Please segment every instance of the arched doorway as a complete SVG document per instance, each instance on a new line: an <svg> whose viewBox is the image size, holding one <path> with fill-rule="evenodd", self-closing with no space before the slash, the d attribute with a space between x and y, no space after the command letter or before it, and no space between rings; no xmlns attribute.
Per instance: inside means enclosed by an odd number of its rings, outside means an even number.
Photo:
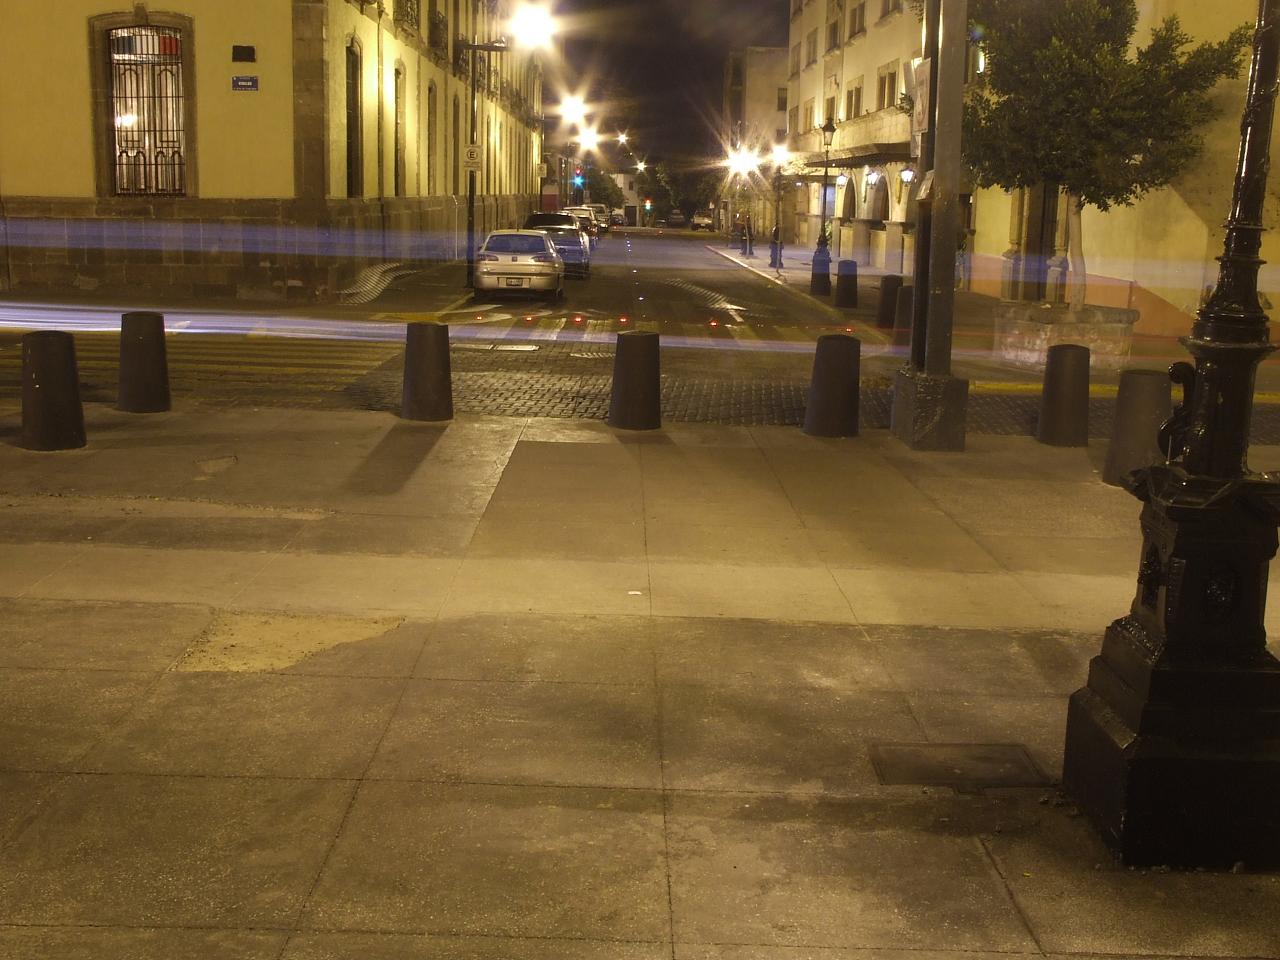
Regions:
<svg viewBox="0 0 1280 960"><path fill-rule="evenodd" d="M451 141L452 145L451 182L453 195L457 196L461 194L460 163L461 133L460 100L456 95L453 100L452 133Z"/></svg>

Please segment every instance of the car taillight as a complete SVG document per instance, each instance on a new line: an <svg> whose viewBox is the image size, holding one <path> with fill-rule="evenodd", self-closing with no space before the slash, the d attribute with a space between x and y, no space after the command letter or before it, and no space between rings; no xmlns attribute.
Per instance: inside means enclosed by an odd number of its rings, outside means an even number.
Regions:
<svg viewBox="0 0 1280 960"><path fill-rule="evenodd" d="M498 256L484 252L476 254L476 262L497 262L500 260Z"/></svg>
<svg viewBox="0 0 1280 960"><path fill-rule="evenodd" d="M532 257L532 262L543 263L555 263L555 257L551 255L541 254Z"/></svg>

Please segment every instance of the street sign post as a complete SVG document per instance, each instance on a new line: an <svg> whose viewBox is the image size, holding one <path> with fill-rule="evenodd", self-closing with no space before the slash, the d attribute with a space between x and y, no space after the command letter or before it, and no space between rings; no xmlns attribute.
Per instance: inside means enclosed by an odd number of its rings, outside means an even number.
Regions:
<svg viewBox="0 0 1280 960"><path fill-rule="evenodd" d="M480 146L465 146L463 150L462 165L464 170L471 171L480 171L482 168L482 152Z"/></svg>

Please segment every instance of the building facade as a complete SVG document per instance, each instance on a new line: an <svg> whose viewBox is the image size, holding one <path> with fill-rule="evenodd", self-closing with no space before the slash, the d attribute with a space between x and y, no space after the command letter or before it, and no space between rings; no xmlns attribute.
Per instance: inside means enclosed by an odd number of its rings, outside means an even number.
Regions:
<svg viewBox="0 0 1280 960"><path fill-rule="evenodd" d="M834 256L858 260L861 265L888 272L910 272L914 245L913 216L917 147L907 109L915 95L915 70L922 52L921 21L904 0L778 0L787 3L791 14L788 55L788 140L795 157L787 167L791 240L813 245L825 202ZM1184 334L1206 291L1214 283L1232 189L1240 113L1245 100L1246 74L1221 84L1215 95L1223 113L1204 130L1205 149L1200 158L1170 186L1150 193L1130 207L1084 211L1082 228L1090 303L1138 309L1137 334ZM1052 186L1023 190L976 189L964 196L965 231L960 259L961 284L975 291L1006 299L1062 301L1066 293L1068 236L1064 198ZM1253 0L1226 0L1215 6L1188 0L1139 0L1138 43L1165 17L1176 14L1194 41L1220 41L1233 25L1252 22L1257 10ZM1280 261L1280 215L1273 206L1268 212L1263 258ZM837 130L830 152L830 185L823 192L821 126L830 115ZM1266 267L1262 276L1264 294L1280 303L1280 268ZM969 77L981 70L981 53L975 48L970 51ZM1271 191L1280 196L1280 183L1272 182Z"/></svg>
<svg viewBox="0 0 1280 960"><path fill-rule="evenodd" d="M507 0L168 0L160 3L83 0L38 4L1 0L5 29L0 30L0 289L17 292L68 289L300 299L332 298L360 267L376 262L458 257L465 242L471 62L462 41L495 39L507 12ZM475 141L479 148L477 223L483 229L516 222L537 202L541 156L541 67L535 58L514 51L478 55ZM40 97L31 96L31 77L39 76Z"/></svg>

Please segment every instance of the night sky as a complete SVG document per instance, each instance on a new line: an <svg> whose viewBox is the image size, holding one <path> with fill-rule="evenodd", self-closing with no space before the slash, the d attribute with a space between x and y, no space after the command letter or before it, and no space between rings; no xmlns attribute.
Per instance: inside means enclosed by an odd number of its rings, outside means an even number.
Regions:
<svg viewBox="0 0 1280 960"><path fill-rule="evenodd" d="M564 19L570 75L592 83L590 102L606 101L609 107L595 117L606 134L625 127L640 153L675 161L703 159L720 148L713 129L722 103L722 80L725 57L730 51L749 45L786 46L789 4L784 0L557 0L556 9Z"/></svg>

